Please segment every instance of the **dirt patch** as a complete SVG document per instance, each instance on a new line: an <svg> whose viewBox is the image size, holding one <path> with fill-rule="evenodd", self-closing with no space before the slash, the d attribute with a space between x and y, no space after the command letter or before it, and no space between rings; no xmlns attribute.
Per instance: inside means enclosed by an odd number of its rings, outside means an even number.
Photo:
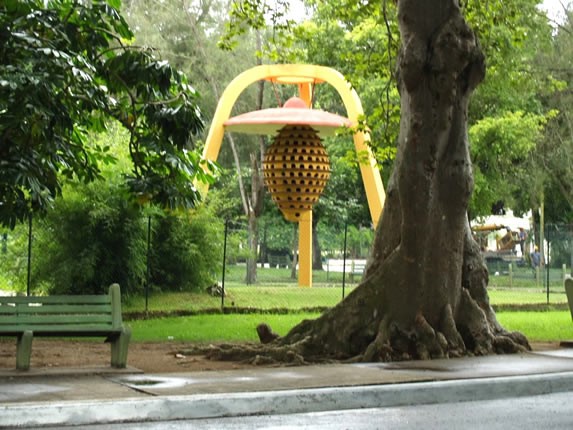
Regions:
<svg viewBox="0 0 573 430"><path fill-rule="evenodd" d="M178 342L131 342L129 346L128 359L128 365L149 373L164 373L237 369L254 367L248 364L229 361L214 361L201 356L186 356L178 353L183 350L189 349L190 344ZM102 366L109 366L110 360L110 345L101 341L85 341L42 339L33 339L31 362L31 368L64 368ZM0 339L0 369L9 369L15 367L16 358L16 344L15 339Z"/></svg>
<svg viewBox="0 0 573 430"><path fill-rule="evenodd" d="M252 365L239 362L210 360L201 355L193 356L181 355L180 351L189 349L191 344L179 342L131 342L129 347L128 360L128 365L149 373L169 373L199 371L228 370L254 367ZM108 366L110 361L110 345L99 341L85 341L42 339L34 339L32 348L31 367L64 368L102 366ZM3 338L0 342L0 369L15 368L16 346L15 339ZM534 351L546 350L559 348L559 342L539 342L531 345Z"/></svg>

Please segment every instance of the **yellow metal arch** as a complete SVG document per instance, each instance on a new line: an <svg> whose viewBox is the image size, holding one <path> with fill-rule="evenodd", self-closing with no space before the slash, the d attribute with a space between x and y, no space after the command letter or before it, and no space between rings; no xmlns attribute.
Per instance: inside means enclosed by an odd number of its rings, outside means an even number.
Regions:
<svg viewBox="0 0 573 430"><path fill-rule="evenodd" d="M224 122L230 118L232 109L241 93L250 85L261 80L267 80L279 83L287 83L299 85L299 96L310 106L312 84L318 82L327 82L335 88L341 97L346 109L348 118L356 124L363 113L363 109L358 95L350 86L342 74L335 70L324 66L295 64L278 64L257 66L245 71L232 80L223 93L220 99L212 121L203 154L203 158L212 161L216 161L219 153L224 135ZM353 137L355 148L361 160L366 156L366 162L360 162L360 168L372 220L376 226L381 215L385 198L385 192L376 161L367 143L370 139L369 133L357 132ZM299 224L299 286L312 286L312 211L302 214Z"/></svg>

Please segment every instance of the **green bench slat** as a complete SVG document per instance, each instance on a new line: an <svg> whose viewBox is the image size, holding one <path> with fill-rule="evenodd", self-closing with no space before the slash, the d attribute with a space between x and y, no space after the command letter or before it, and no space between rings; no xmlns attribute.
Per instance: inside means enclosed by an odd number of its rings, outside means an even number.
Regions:
<svg viewBox="0 0 573 430"><path fill-rule="evenodd" d="M65 315L67 314L57 315L49 315L39 314L37 315L16 315L5 317L0 320L0 327L6 324L7 325L19 324L23 326L30 324L65 324L69 325L95 323L112 323L111 314L103 315L83 314Z"/></svg>
<svg viewBox="0 0 573 430"><path fill-rule="evenodd" d="M111 333L120 332L122 328L115 329L110 325L99 325L95 324L79 326L53 325L28 325L24 329L34 332L34 337L66 335L79 336L106 336ZM3 326L0 326L0 335L11 336L18 335L23 332L23 327L20 325L7 325Z"/></svg>
<svg viewBox="0 0 573 430"><path fill-rule="evenodd" d="M78 305L74 304L70 305L66 304L55 304L36 306L24 305L20 304L16 306L0 306L0 315L8 315L19 314L19 315L34 314L111 314L112 309L111 304L103 303L105 304L85 305Z"/></svg>
<svg viewBox="0 0 573 430"><path fill-rule="evenodd" d="M64 295L60 296L35 296L31 297L27 296L4 296L0 297L0 305L7 304L45 303L47 304L51 303L60 304L64 303L75 304L88 304L111 303L111 297L108 295L81 295L75 296Z"/></svg>
<svg viewBox="0 0 573 430"><path fill-rule="evenodd" d="M17 313L17 310L15 306L0 306L0 318L4 316L5 315L12 315Z"/></svg>

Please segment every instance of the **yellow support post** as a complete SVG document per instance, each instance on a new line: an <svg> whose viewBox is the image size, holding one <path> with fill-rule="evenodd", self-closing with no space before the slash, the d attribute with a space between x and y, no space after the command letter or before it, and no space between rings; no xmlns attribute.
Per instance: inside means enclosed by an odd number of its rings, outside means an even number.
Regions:
<svg viewBox="0 0 573 430"><path fill-rule="evenodd" d="M299 242L298 240L299 255L298 262L299 266L298 287L312 287L312 243L313 239L312 224L312 209L301 214L299 222ZM312 98L311 91L311 84L299 84L299 97L304 100L308 107L311 107Z"/></svg>
<svg viewBox="0 0 573 430"><path fill-rule="evenodd" d="M298 260L299 268L298 283L299 287L312 287L312 211L309 210L302 213L300 217L299 226L299 256Z"/></svg>

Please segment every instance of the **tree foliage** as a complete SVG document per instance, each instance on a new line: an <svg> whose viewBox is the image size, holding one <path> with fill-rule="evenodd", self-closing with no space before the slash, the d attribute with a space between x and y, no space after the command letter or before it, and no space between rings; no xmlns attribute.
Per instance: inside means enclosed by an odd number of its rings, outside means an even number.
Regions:
<svg viewBox="0 0 573 430"><path fill-rule="evenodd" d="M492 203L504 199L510 204L521 205L521 197L510 193L514 189L523 187L524 170L531 167L526 164L529 153L522 153L520 158L512 157L512 169L507 169L504 161L511 151L503 152L516 123L506 117L523 114L535 116L539 122L546 123L548 108L542 104L542 95L552 90L552 79L534 66L539 52L548 52L551 47L551 28L546 17L537 9L538 0L523 0L483 2L469 0L461 3L466 18L477 34L487 58L485 80L471 100L469 120L470 126L485 121L496 122L499 127L509 126L508 130L500 130L499 135L508 138L495 142L490 151L499 157L488 157L488 167L484 168L484 155L488 148L484 140L471 148L472 152L482 155L473 161L482 161L481 166L475 163L477 187L472 199L471 214L478 215L489 213ZM330 66L342 72L357 91L365 107L366 116L365 120L371 131L372 143L386 182L394 160L400 113L395 71L400 35L397 29L395 2L384 1L364 3L346 0L334 1L311 0L306 2L313 12L311 17L295 29L304 61ZM336 112L339 102L334 96L322 90L317 91L316 99L320 105ZM540 129L531 135L530 147L539 141ZM500 171L505 179L500 182Z"/></svg>
<svg viewBox="0 0 573 430"><path fill-rule="evenodd" d="M399 38L395 16L395 5L391 2L373 2L365 3L350 1L331 2L319 1L310 2L313 12L312 18L300 24L296 30L297 40L303 53L302 61L331 67L341 72L348 80L359 95L366 112L365 124L369 127L372 137L372 147L375 151L379 162L385 166L389 166L395 155L395 148L399 123L399 99L394 74ZM316 100L321 108L334 112L342 111L340 99L330 90L321 87L317 91Z"/></svg>
<svg viewBox="0 0 573 430"><path fill-rule="evenodd" d="M54 206L45 216L34 221L34 237L32 253L32 290L55 294L85 294L105 292L110 283L120 283L124 295L141 295L148 279L150 288L155 291L200 291L212 284L220 271L222 256L221 225L213 222L211 213L204 208L182 213L166 211L151 208L142 212L138 204L126 198L128 191L120 176L107 174L105 180L105 187L99 179L89 184L75 183L66 184L61 198L56 199ZM23 226L17 226L15 235L8 233L10 239L21 237L20 243L10 242L10 252L2 262L2 266L16 290L24 288L26 274L16 257L26 255L27 243L22 239L26 237Z"/></svg>
<svg viewBox="0 0 573 430"><path fill-rule="evenodd" d="M491 214L493 202L502 201L510 207L515 207L515 196L519 194L520 188L525 184L532 185L527 179L528 174L534 176L528 161L542 139L544 128L547 122L546 116L517 111L484 118L476 122L469 131L475 183L473 205L470 209L472 216L486 216ZM554 116L555 112L549 112L548 117Z"/></svg>
<svg viewBox="0 0 573 430"><path fill-rule="evenodd" d="M191 213L167 213L159 214L151 219L153 229L150 260L151 274L150 283L157 289L173 291L202 291L213 283L221 273L223 250L222 223L213 222L213 215L206 207L201 207Z"/></svg>
<svg viewBox="0 0 573 430"><path fill-rule="evenodd" d="M35 222L34 250L39 251L33 253L33 288L47 291L52 294L99 294L104 292L110 283L119 283L122 287L122 294L133 294L139 292L144 283L146 271L146 220L142 216L138 206L126 199L126 189L117 179L107 178L105 188L99 180L88 184L77 184L65 187L65 196L57 199L54 203L54 207L42 218Z"/></svg>
<svg viewBox="0 0 573 430"><path fill-rule="evenodd" d="M100 164L114 161L106 146L90 142L88 131L105 131L108 119L118 120L129 132L129 148L133 168L126 178L132 192L143 201L152 201L167 207L193 206L200 197L192 184L195 179L208 180L209 176L203 173L198 155L193 151L192 136L202 130L202 121L198 106L198 96L183 74L175 70L166 62L156 58L153 51L130 45L134 35L119 12L120 0L83 2L71 0L5 0L0 6L0 223L12 227L27 216L30 210L45 210L61 192L63 179L76 178L87 183L101 176Z"/></svg>

